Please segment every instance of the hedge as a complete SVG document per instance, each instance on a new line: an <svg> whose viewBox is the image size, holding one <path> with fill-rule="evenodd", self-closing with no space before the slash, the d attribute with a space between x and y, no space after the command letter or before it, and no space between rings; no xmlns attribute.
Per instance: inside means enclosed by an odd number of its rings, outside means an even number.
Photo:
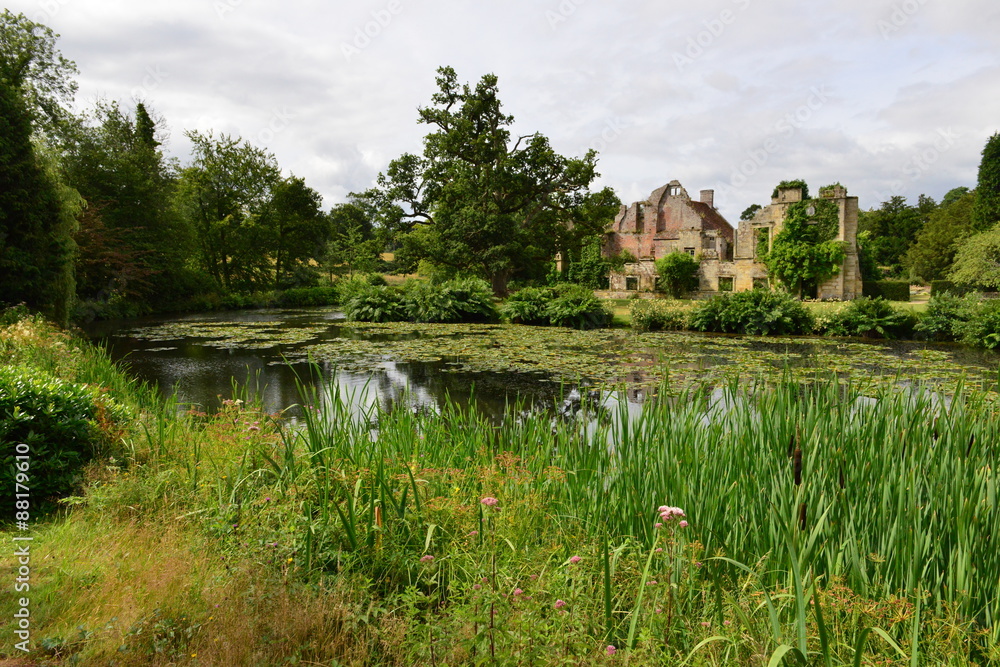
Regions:
<svg viewBox="0 0 1000 667"><path fill-rule="evenodd" d="M936 281L931 281L931 296L939 295L948 292L956 296L961 296L976 291L972 286L957 284L951 281L943 280Z"/></svg>
<svg viewBox="0 0 1000 667"><path fill-rule="evenodd" d="M863 282L863 296L873 298L881 297L889 301L910 301L910 287L908 282L904 281L872 281L868 282Z"/></svg>

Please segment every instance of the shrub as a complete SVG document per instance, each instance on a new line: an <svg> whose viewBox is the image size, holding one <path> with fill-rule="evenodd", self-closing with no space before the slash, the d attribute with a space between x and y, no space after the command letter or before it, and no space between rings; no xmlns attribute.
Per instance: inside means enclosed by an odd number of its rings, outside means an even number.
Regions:
<svg viewBox="0 0 1000 667"><path fill-rule="evenodd" d="M359 281L356 290L343 305L346 316L350 319L356 321L379 322L405 321L408 315L402 290L394 287L370 285Z"/></svg>
<svg viewBox="0 0 1000 667"><path fill-rule="evenodd" d="M679 298L699 287L698 273L700 264L695 258L684 252L674 251L655 261L656 269L662 288L675 298Z"/></svg>
<svg viewBox="0 0 1000 667"><path fill-rule="evenodd" d="M125 409L99 393L95 388L62 380L41 370L24 366L0 366L0 458L0 495L8 508L14 503L17 444L27 445L29 487L33 504L54 496L68 495L80 484L83 467L109 443L116 423L126 417Z"/></svg>
<svg viewBox="0 0 1000 667"><path fill-rule="evenodd" d="M1000 300L993 299L976 302L972 301L972 297L967 297L967 303L975 303L966 312L967 319L953 322L953 332L956 338L967 345L992 349L1000 348Z"/></svg>
<svg viewBox="0 0 1000 667"><path fill-rule="evenodd" d="M974 294L963 297L956 296L947 290L934 296L929 300L926 313L922 316L914 328L917 333L921 338L937 341L952 341L962 337L957 329L958 325L972 318L979 304L979 300Z"/></svg>
<svg viewBox="0 0 1000 667"><path fill-rule="evenodd" d="M498 310L494 301L491 287L486 281L476 278L466 278L462 279L456 279L443 284L441 288L450 298L461 322L487 322L496 321L499 316Z"/></svg>
<svg viewBox="0 0 1000 667"><path fill-rule="evenodd" d="M910 284L906 281L867 281L863 283L863 296L874 298L881 297L890 301L902 301L906 302L910 301Z"/></svg>
<svg viewBox="0 0 1000 667"><path fill-rule="evenodd" d="M546 310L548 302L553 297L553 290L549 288L526 287L510 295L501 307L500 312L503 317L513 323L519 324L544 326L549 323L548 315Z"/></svg>
<svg viewBox="0 0 1000 667"><path fill-rule="evenodd" d="M676 331L688 328L688 319L690 308L680 302L673 300L636 299L630 305L630 311L632 326L636 331Z"/></svg>
<svg viewBox="0 0 1000 667"><path fill-rule="evenodd" d="M757 335L791 335L808 333L812 330L813 320L811 314L801 303L786 293L759 289L749 291L721 294L696 305L689 318L691 328L700 331Z"/></svg>
<svg viewBox="0 0 1000 667"><path fill-rule="evenodd" d="M837 336L858 336L866 338L882 338L893 339L910 337L916 323L916 317L911 313L899 311L883 298L862 297L853 301L846 307L834 314L828 323L825 334Z"/></svg>
<svg viewBox="0 0 1000 667"><path fill-rule="evenodd" d="M930 282L931 290L931 296L935 296L947 292L959 296L977 291L972 287L967 285L962 285L946 280L938 280Z"/></svg>
<svg viewBox="0 0 1000 667"><path fill-rule="evenodd" d="M613 316L600 300L596 298L591 290L580 286L568 284L564 284L554 287L554 297L547 304L546 311L550 325L582 329L602 328L609 325Z"/></svg>
<svg viewBox="0 0 1000 667"><path fill-rule="evenodd" d="M287 289L277 294L275 301L279 307L310 307L334 305L338 302L338 290L334 287L302 287Z"/></svg>

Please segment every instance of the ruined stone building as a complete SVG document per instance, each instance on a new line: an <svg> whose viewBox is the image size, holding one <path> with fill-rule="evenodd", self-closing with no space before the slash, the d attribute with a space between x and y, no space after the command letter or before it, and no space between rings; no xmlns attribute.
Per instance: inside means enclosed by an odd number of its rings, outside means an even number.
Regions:
<svg viewBox="0 0 1000 667"><path fill-rule="evenodd" d="M653 192L647 200L623 206L606 234L604 245L605 256L613 256L626 249L638 260L609 275L612 292L652 292L656 286L655 260L675 251L687 252L700 260L699 293L706 296L719 292L740 291L769 286L767 267L758 260L758 253L781 231L789 206L802 200L802 189L795 187L778 189L770 204L758 210L751 221L742 221L737 232L714 207L714 190L702 190L698 201L692 200L681 184L675 180ZM834 201L839 211L838 239L845 244L846 256L839 274L814 287L816 292L802 295L828 299L850 300L862 295L856 239L858 215L858 198L848 197L845 187L837 185L821 189L819 198Z"/></svg>

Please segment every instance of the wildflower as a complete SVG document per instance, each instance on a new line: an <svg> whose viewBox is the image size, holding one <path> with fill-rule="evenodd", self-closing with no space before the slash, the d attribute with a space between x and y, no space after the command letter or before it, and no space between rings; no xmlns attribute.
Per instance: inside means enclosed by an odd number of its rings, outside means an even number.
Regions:
<svg viewBox="0 0 1000 667"><path fill-rule="evenodd" d="M707 621L703 621L702 623L701 621L701 625L706 628L711 626L711 623Z"/></svg>
<svg viewBox="0 0 1000 667"><path fill-rule="evenodd" d="M260 426L250 425L247 430L250 431L255 432L260 431Z"/></svg>
<svg viewBox="0 0 1000 667"><path fill-rule="evenodd" d="M267 502L271 501L271 498L269 497L265 497L265 501Z"/></svg>
<svg viewBox="0 0 1000 667"><path fill-rule="evenodd" d="M515 588L513 592L514 597L520 596L523 592L524 591L520 588Z"/></svg>
<svg viewBox="0 0 1000 667"><path fill-rule="evenodd" d="M645 583L648 586L652 586L657 584L658 582L655 580L651 580Z"/></svg>
<svg viewBox="0 0 1000 667"><path fill-rule="evenodd" d="M658 548L654 551L657 553L661 553L663 552L663 548Z"/></svg>
<svg viewBox="0 0 1000 667"><path fill-rule="evenodd" d="M293 562L293 557L292 559L291 557L287 559L288 564Z"/></svg>
<svg viewBox="0 0 1000 667"><path fill-rule="evenodd" d="M481 579L482 583L489 583L489 579L486 577L482 577Z"/></svg>
<svg viewBox="0 0 1000 667"><path fill-rule="evenodd" d="M724 620L723 623L726 627L727 626L731 625L731 621L728 620Z"/></svg>
<svg viewBox="0 0 1000 667"><path fill-rule="evenodd" d="M534 581L538 579L538 575L536 574L532 574L528 577L533 581Z"/></svg>
<svg viewBox="0 0 1000 667"><path fill-rule="evenodd" d="M468 532L468 536L473 537L477 536L480 533L476 530L475 530Z"/></svg>
<svg viewBox="0 0 1000 667"><path fill-rule="evenodd" d="M481 590L482 586L478 583L473 585L473 590Z"/></svg>
<svg viewBox="0 0 1000 667"><path fill-rule="evenodd" d="M662 608L658 608L654 611L658 614L661 614L663 612Z"/></svg>
<svg viewBox="0 0 1000 667"><path fill-rule="evenodd" d="M606 654L609 656L616 655L614 654L618 651L614 645L608 645L606 648Z"/></svg>
<svg viewBox="0 0 1000 667"><path fill-rule="evenodd" d="M492 497L484 497L481 501L482 504L491 507L496 506L499 502L498 498Z"/></svg>
<svg viewBox="0 0 1000 667"><path fill-rule="evenodd" d="M659 522L656 522L654 526L655 529L659 529L663 527L663 523Z"/></svg>
<svg viewBox="0 0 1000 667"><path fill-rule="evenodd" d="M569 562L573 564L579 563L582 559L579 555L575 555L571 557L570 556Z"/></svg>
<svg viewBox="0 0 1000 667"><path fill-rule="evenodd" d="M435 556L431 555L425 555L420 558L420 562L423 563L428 563L433 561Z"/></svg>
<svg viewBox="0 0 1000 667"><path fill-rule="evenodd" d="M559 599L555 602L554 606L556 609L560 609L565 606L566 606L566 602L560 599Z"/></svg>
<svg viewBox="0 0 1000 667"><path fill-rule="evenodd" d="M662 506L658 510L661 518L665 520L670 520L674 516L682 517L685 516L685 511L678 507Z"/></svg>
<svg viewBox="0 0 1000 667"><path fill-rule="evenodd" d="M681 520L678 525L682 528L686 528L689 525L687 521L685 520Z"/></svg>

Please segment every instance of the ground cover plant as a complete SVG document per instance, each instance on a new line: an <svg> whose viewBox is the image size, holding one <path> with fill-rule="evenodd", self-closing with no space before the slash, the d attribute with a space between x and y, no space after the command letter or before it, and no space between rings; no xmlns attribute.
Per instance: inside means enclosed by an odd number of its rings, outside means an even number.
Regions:
<svg viewBox="0 0 1000 667"><path fill-rule="evenodd" d="M89 466L87 487L62 514L35 526L33 585L32 621L38 648L52 664L110 665L289 664L397 665L420 664L780 664L984 664L997 659L1000 561L988 537L997 533L995 443L1000 422L992 397L960 390L946 400L932 391L887 389L866 397L849 383L757 383L747 380L673 391L669 385L637 415L606 408L593 420L526 415L498 424L450 403L437 411L383 410L332 390L302 390L306 409L297 423L258 411L248 395L227 400L217 415L178 412L176 405L149 405L123 439L125 455ZM126 404L143 390L126 379L57 354L70 343L44 326L21 326L15 340L7 328L0 336L6 358L48 367L79 382L85 375ZM0 598L3 614L15 603L7 590Z"/></svg>
<svg viewBox="0 0 1000 667"><path fill-rule="evenodd" d="M557 326L568 327L582 330L601 328L611 325L612 314L600 300L596 298L591 290L581 286L567 283L560 283L554 286L539 288L524 288L511 295L503 304L500 311L504 318L512 323L537 326Z"/></svg>

